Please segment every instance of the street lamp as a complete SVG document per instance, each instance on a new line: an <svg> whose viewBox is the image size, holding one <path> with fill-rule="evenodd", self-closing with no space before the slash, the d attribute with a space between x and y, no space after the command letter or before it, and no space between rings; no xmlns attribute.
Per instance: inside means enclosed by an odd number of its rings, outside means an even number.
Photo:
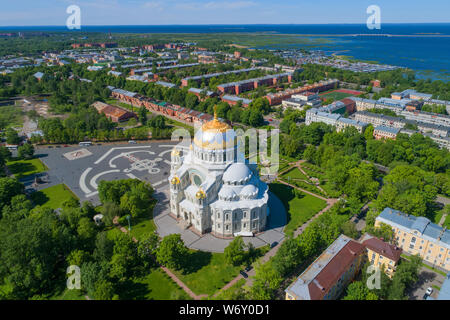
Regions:
<svg viewBox="0 0 450 320"><path fill-rule="evenodd" d="M129 231L131 231L131 216L129 215L127 215L126 218L128 221L129 227Z"/></svg>

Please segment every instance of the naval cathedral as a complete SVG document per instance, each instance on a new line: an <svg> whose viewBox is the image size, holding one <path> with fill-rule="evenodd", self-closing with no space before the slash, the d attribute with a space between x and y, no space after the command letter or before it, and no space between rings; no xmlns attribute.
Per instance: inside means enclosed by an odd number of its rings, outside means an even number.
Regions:
<svg viewBox="0 0 450 320"><path fill-rule="evenodd" d="M239 150L238 137L230 125L218 120L216 112L214 119L202 125L195 134L193 142L190 146L188 151L182 151L175 148L171 154L171 169L169 178L170 186L170 211L180 222L184 228L192 228L199 234L211 233L219 237L251 236L265 229L269 213L268 202L268 185L260 180L256 164L249 164Z"/></svg>

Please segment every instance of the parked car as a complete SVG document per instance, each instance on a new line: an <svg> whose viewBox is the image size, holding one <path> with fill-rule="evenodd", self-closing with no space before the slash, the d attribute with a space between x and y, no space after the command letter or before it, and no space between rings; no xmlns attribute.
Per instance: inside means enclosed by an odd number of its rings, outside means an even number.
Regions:
<svg viewBox="0 0 450 320"><path fill-rule="evenodd" d="M278 245L278 242L276 241L272 243L270 247L271 248L273 248Z"/></svg>
<svg viewBox="0 0 450 320"><path fill-rule="evenodd" d="M133 140L128 141L129 144L137 144L137 142Z"/></svg>
<svg viewBox="0 0 450 320"><path fill-rule="evenodd" d="M428 287L426 291L427 296L428 295L431 295L433 291L433 288L432 287Z"/></svg>
<svg viewBox="0 0 450 320"><path fill-rule="evenodd" d="M251 270L252 268L252 266L250 265L246 267L245 270L247 272Z"/></svg>
<svg viewBox="0 0 450 320"><path fill-rule="evenodd" d="M244 278L248 278L248 277L247 273L246 273L242 270L241 269L240 273Z"/></svg>

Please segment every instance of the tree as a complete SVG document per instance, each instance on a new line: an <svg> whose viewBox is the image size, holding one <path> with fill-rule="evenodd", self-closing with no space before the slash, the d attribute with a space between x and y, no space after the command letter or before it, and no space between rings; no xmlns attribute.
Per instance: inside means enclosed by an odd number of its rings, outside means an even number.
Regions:
<svg viewBox="0 0 450 320"><path fill-rule="evenodd" d="M112 283L106 280L99 280L95 285L95 289L94 296L96 300L112 300L114 296L114 287Z"/></svg>
<svg viewBox="0 0 450 320"><path fill-rule="evenodd" d="M103 262L101 263L94 261L89 261L91 262L86 262L81 265L81 278L82 290L86 291L89 296L94 296L95 290L95 284L101 280L105 281L108 279L109 267L108 263Z"/></svg>
<svg viewBox="0 0 450 320"><path fill-rule="evenodd" d="M410 286L418 280L419 269L422 263L422 260L419 255L409 256L408 260L402 260L400 264L397 266L396 271L393 278L388 297L389 300L406 300L407 298L404 293L405 289Z"/></svg>
<svg viewBox="0 0 450 320"><path fill-rule="evenodd" d="M376 294L370 291L365 283L361 281L355 281L350 284L347 288L345 298L344 296L343 300L378 300L378 298Z"/></svg>
<svg viewBox="0 0 450 320"><path fill-rule="evenodd" d="M46 213L30 215L29 217L15 221L5 221L5 219L0 220L0 259L2 262L0 265L0 277L8 281L12 286L14 296L19 299L25 299L50 290L55 286L54 275L61 271L58 270L61 259L74 249L75 240L67 228L53 213L46 212Z"/></svg>
<svg viewBox="0 0 450 320"><path fill-rule="evenodd" d="M302 263L303 257L302 252L300 248L297 240L289 236L283 243L272 260L273 267L280 275L284 276L293 270L294 268Z"/></svg>
<svg viewBox="0 0 450 320"><path fill-rule="evenodd" d="M103 262L109 262L113 254L114 245L114 241L109 239L106 232L99 232L96 237L94 253L93 255L96 261Z"/></svg>
<svg viewBox="0 0 450 320"><path fill-rule="evenodd" d="M355 223L351 221L346 221L345 223L341 225L341 229L342 233L354 239L357 239L359 235L359 232L357 231Z"/></svg>
<svg viewBox="0 0 450 320"><path fill-rule="evenodd" d="M89 241L93 240L96 234L96 229L93 221L90 219L86 217L82 217L79 221L77 231L80 240L85 241Z"/></svg>
<svg viewBox="0 0 450 320"><path fill-rule="evenodd" d="M10 202L13 197L24 193L24 185L18 181L18 180L7 177L2 177L4 178L0 178L0 208L4 208L2 207L11 203Z"/></svg>
<svg viewBox="0 0 450 320"><path fill-rule="evenodd" d="M142 125L146 125L147 123L147 110L143 105L139 110L139 121L140 121Z"/></svg>
<svg viewBox="0 0 450 320"><path fill-rule="evenodd" d="M225 260L230 264L234 266L237 266L242 264L245 258L246 253L245 252L245 245L243 240L242 237L238 236L233 239L225 249L224 252Z"/></svg>
<svg viewBox="0 0 450 320"><path fill-rule="evenodd" d="M172 234L163 238L157 251L157 261L161 264L166 266L171 269L180 270L183 266L189 253L188 249L181 238L180 234Z"/></svg>
<svg viewBox="0 0 450 320"><path fill-rule="evenodd" d="M250 294L253 300L270 300L274 298L274 293L279 287L282 281L282 277L280 275L275 269L270 261L264 264L258 264L255 268L255 274L254 278L253 285L250 290Z"/></svg>
<svg viewBox="0 0 450 320"><path fill-rule="evenodd" d="M75 250L73 250L68 256L66 260L68 265L70 266L71 265L80 266L84 263L88 261L89 261L90 255L90 253L86 251L77 249Z"/></svg>
<svg viewBox="0 0 450 320"><path fill-rule="evenodd" d="M17 145L19 144L21 140L17 133L14 129L10 128L6 130L6 142L11 145Z"/></svg>
<svg viewBox="0 0 450 320"><path fill-rule="evenodd" d="M154 232L148 235L144 235L143 240L142 240L138 243L137 252L139 258L145 270L153 264L153 257L151 256L155 255L158 249L159 243L159 238L158 233Z"/></svg>
<svg viewBox="0 0 450 320"><path fill-rule="evenodd" d="M102 207L101 212L103 216L103 221L105 225L109 227L113 226L113 221L116 216L121 217L120 208L116 203L110 202L105 202Z"/></svg>
<svg viewBox="0 0 450 320"><path fill-rule="evenodd" d="M29 159L33 158L35 150L34 149L33 145L28 143L23 144L25 145L19 147L18 150L18 157L22 159Z"/></svg>

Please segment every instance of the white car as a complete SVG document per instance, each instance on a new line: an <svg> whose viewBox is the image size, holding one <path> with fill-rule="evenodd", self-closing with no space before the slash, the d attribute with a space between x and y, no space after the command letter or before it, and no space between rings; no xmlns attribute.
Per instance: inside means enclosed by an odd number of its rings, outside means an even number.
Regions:
<svg viewBox="0 0 450 320"><path fill-rule="evenodd" d="M137 142L133 140L128 141L129 144L137 144Z"/></svg>
<svg viewBox="0 0 450 320"><path fill-rule="evenodd" d="M428 287L426 291L426 293L428 296L431 295L432 291L433 293L433 288L432 287Z"/></svg>

